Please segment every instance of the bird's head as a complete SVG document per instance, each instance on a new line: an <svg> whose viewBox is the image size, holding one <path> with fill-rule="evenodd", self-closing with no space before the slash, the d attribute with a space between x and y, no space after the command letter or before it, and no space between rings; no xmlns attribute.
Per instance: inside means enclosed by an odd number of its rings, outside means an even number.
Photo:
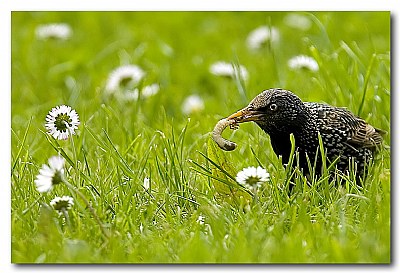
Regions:
<svg viewBox="0 0 400 273"><path fill-rule="evenodd" d="M226 119L230 120L232 119L239 123L253 121L257 123L263 130L270 134L273 133L292 133L296 128L300 128L308 119L308 110L298 96L289 91L281 89L268 89L258 95L244 108L233 114Z"/></svg>

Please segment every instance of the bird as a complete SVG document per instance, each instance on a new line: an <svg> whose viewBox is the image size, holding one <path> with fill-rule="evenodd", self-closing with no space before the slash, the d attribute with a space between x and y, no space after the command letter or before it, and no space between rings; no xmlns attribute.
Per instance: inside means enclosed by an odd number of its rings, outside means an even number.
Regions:
<svg viewBox="0 0 400 273"><path fill-rule="evenodd" d="M270 136L271 145L276 155L281 157L283 165L289 163L292 145L290 135L294 135L295 150L298 154L298 162L303 174L310 176L311 171L307 162L316 163L313 173L317 176L321 176L323 166L319 149L321 139L325 151L327 167L332 162L336 163L336 169L344 174L349 174L349 162L354 161L357 184L360 184L360 179L364 179L368 169L368 165L373 159L378 149L382 144L385 131L374 127L361 118L357 116L344 107L336 107L328 104L315 102L304 102L293 92L280 88L272 88L263 91L252 100L246 107L227 117L228 122L234 119L235 123L254 122L266 133Z"/></svg>

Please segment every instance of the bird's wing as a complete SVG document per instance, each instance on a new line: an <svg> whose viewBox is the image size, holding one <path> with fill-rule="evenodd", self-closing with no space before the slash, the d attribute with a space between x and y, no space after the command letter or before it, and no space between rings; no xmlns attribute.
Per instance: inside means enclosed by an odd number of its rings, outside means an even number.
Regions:
<svg viewBox="0 0 400 273"><path fill-rule="evenodd" d="M346 108L342 107L335 108L337 117L340 121L340 123L344 125L348 128L351 128L348 132L347 143L353 146L358 147L374 147L378 146L382 144L383 138L382 136L385 132L372 126L360 118L355 115Z"/></svg>
<svg viewBox="0 0 400 273"><path fill-rule="evenodd" d="M382 136L385 132L381 130L375 128L361 119L358 119L359 121L358 125L352 132L348 141L349 143L354 144L358 146L371 147L380 146L378 145L382 144L383 138Z"/></svg>
<svg viewBox="0 0 400 273"><path fill-rule="evenodd" d="M374 147L380 145L383 140L382 136L387 132L373 127L360 118L356 116L345 107L335 107L325 104L309 103L310 107L317 113L317 118L321 124L320 131L328 133L334 131L347 139L347 143L353 147Z"/></svg>

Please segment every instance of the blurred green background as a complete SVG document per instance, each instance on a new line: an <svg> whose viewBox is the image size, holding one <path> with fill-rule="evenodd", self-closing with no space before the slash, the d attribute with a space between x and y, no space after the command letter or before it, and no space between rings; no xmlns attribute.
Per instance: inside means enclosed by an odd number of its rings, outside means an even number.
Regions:
<svg viewBox="0 0 400 273"><path fill-rule="evenodd" d="M315 46L326 59L326 69L319 74L329 74L339 86L340 92L355 93L359 87L342 84L351 81L339 78L346 76L329 70L329 65L335 65L335 58L341 58L343 69L348 72L347 66L351 61L341 46L341 42L345 42L357 56L358 70L365 71L373 53L387 53L390 49L390 20L388 12L319 12L306 14L312 23L308 31L300 31L285 24L286 12L77 12L12 12L12 74L13 84L12 101L13 121L17 120L22 114L22 121L43 107L45 111L56 103L67 103L77 107L78 112L83 112L79 105L84 105L87 101L101 103L99 94L110 71L121 64L132 63L140 65L148 74L146 81L158 80L164 88L159 101L170 117L181 119L180 105L185 95L199 92L207 102L206 113L225 115L248 102L239 96L234 84L224 82L211 76L208 71L209 65L218 60L242 63L249 71L250 79L246 87L249 100L264 89L272 87L283 87L291 90L305 100L326 101L335 105L349 106L349 101L340 101L333 90L327 90L319 84L319 75L291 72L287 66L288 59L299 54L310 55L309 46ZM255 54L247 49L245 41L249 32L261 25L271 25L279 28L280 40L278 45ZM53 22L65 22L71 25L74 34L69 41L40 41L35 38L35 29L38 25ZM79 94L75 94L65 83L69 79L76 81Z"/></svg>
<svg viewBox="0 0 400 273"><path fill-rule="evenodd" d="M215 201L208 180L193 171L188 159L204 163L198 151L205 152L208 135L217 121L243 107L262 90L274 87L288 88L305 101L326 102L333 105L347 107L375 126L390 132L390 12L12 12L12 183L12 244L13 262L266 262L368 262L388 263L390 259L390 154L381 159L382 173L367 196L371 203L356 199L342 215L342 192L338 189L329 204L308 203L302 194L297 201L278 208L268 189L260 199L264 204L259 213L246 214L241 210ZM40 166L56 153L43 134L46 115L51 108L62 104L68 104L79 113L81 124L76 141L76 150L72 150L68 141L59 145L69 152L77 154L80 171L91 177L90 183L81 177L78 171L69 169L73 182L90 199L101 218L114 231L113 240L104 243L97 227L85 219L85 208L77 202L75 216L76 226L73 230L64 229L60 223L46 225L48 219L38 218L40 204L47 203L56 195L69 194L61 186L49 195L39 196L33 182ZM267 136L253 124L243 124L238 131L227 133L240 147L226 156L238 170L257 163L251 149L266 166L272 177L280 177L279 161L273 153ZM147 73L141 85L159 83L160 91L154 96L136 101L124 102L103 95L109 72L124 64L137 64ZM263 25L277 28L280 39L255 51L247 49L246 40L250 32ZM247 82L212 75L209 70L210 65L220 60L245 66L250 74ZM39 39L34 35L37 26L50 23L67 23L73 31L69 40ZM315 72L305 69L293 70L288 67L288 60L297 55L308 55L317 60L320 69ZM204 101L204 110L188 115L181 112L185 97L197 93ZM127 178L114 154L93 135L106 141L105 132L136 176ZM299 28L287 22L292 13L306 18L309 27ZM154 200L149 198L140 187L145 176L151 176ZM196 223L200 212L205 215L211 230L205 230ZM157 217L158 225L153 225L151 215L160 211L159 204L164 204L166 213ZM346 219L348 227L344 232L336 227ZM182 198L182 191L190 196L199 206ZM108 206L112 206L117 215L110 219ZM149 233L143 234L138 229L142 223ZM186 129L185 134L178 144L178 133ZM317 220L318 225L310 225L310 217ZM225 233L234 239L226 244ZM159 130L166 135L166 139L160 138ZM390 133L384 141L390 143ZM364 93L365 101L360 109Z"/></svg>

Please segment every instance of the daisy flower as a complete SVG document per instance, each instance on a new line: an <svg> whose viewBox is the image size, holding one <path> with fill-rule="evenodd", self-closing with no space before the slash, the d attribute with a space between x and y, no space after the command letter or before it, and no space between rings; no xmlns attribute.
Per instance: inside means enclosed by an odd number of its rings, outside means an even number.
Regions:
<svg viewBox="0 0 400 273"><path fill-rule="evenodd" d="M145 97L146 98L157 94L160 88L159 84L155 83L154 84L148 85L144 87L143 88L141 92L143 97Z"/></svg>
<svg viewBox="0 0 400 273"><path fill-rule="evenodd" d="M312 25L312 21L306 16L296 13L289 13L284 19L285 24L293 28L295 28L304 31L308 30Z"/></svg>
<svg viewBox="0 0 400 273"><path fill-rule="evenodd" d="M233 65L233 64L222 61L219 61L212 64L209 69L210 73L216 76L226 77L231 78L235 78L235 76L240 74L241 78L246 81L248 78L248 72L246 68L242 65L239 65L239 67Z"/></svg>
<svg viewBox="0 0 400 273"><path fill-rule="evenodd" d="M143 182L143 186L147 191L150 187L150 179L147 177L145 177Z"/></svg>
<svg viewBox="0 0 400 273"><path fill-rule="evenodd" d="M198 219L195 221L200 225L204 225L205 221L205 217L201 215L199 215Z"/></svg>
<svg viewBox="0 0 400 273"><path fill-rule="evenodd" d="M111 72L109 76L105 87L106 91L111 93L121 89L130 89L137 85L141 81L145 75L145 73L139 66L135 65L125 65L117 68Z"/></svg>
<svg viewBox="0 0 400 273"><path fill-rule="evenodd" d="M140 92L138 88L136 88L132 90L126 90L122 93L124 94L118 94L120 95L118 96L127 101L137 101L139 98L139 93L140 93L142 98L147 98L153 96L157 94L160 88L158 84L155 84L157 83L146 86L144 86Z"/></svg>
<svg viewBox="0 0 400 273"><path fill-rule="evenodd" d="M288 61L288 65L291 69L295 70L302 69L307 69L314 72L315 72L319 70L318 62L317 64L316 60L311 57L304 55L299 55L292 58Z"/></svg>
<svg viewBox="0 0 400 273"><path fill-rule="evenodd" d="M236 181L240 184L246 187L253 189L257 188L259 185L270 180L270 175L266 170L261 167L248 167L239 172L236 177Z"/></svg>
<svg viewBox="0 0 400 273"><path fill-rule="evenodd" d="M64 178L64 165L65 161L63 157L58 156L54 156L48 159L48 165L44 164L40 170L38 175L36 177L35 184L39 192L46 192L50 191L53 187L55 185L62 183Z"/></svg>
<svg viewBox="0 0 400 273"><path fill-rule="evenodd" d="M278 42L279 38L279 32L276 27L261 26L252 31L248 36L246 41L247 45L247 47L251 50L257 50L263 47L268 41L272 43Z"/></svg>
<svg viewBox="0 0 400 273"><path fill-rule="evenodd" d="M55 138L60 140L64 140L68 139L69 135L75 134L75 131L80 123L79 120L79 116L76 111L69 106L63 105L55 107L50 111L46 117L46 122L45 126L49 134Z"/></svg>
<svg viewBox="0 0 400 273"><path fill-rule="evenodd" d="M123 95L122 97L127 101L137 101L139 97L139 89L135 88L134 90L126 90Z"/></svg>
<svg viewBox="0 0 400 273"><path fill-rule="evenodd" d="M55 197L50 203L51 206L56 210L59 215L63 215L65 211L71 209L74 204L73 198L69 196L64 196L60 197Z"/></svg>
<svg viewBox="0 0 400 273"><path fill-rule="evenodd" d="M182 106L182 110L184 114L189 115L196 112L201 112L204 108L204 104L203 100L200 96L196 95L190 95L192 96L188 96L184 101Z"/></svg>
<svg viewBox="0 0 400 273"><path fill-rule="evenodd" d="M36 28L35 33L37 38L43 40L48 39L52 39L67 40L72 34L72 30L71 28L68 24L64 23L54 23L50 24L40 25Z"/></svg>

